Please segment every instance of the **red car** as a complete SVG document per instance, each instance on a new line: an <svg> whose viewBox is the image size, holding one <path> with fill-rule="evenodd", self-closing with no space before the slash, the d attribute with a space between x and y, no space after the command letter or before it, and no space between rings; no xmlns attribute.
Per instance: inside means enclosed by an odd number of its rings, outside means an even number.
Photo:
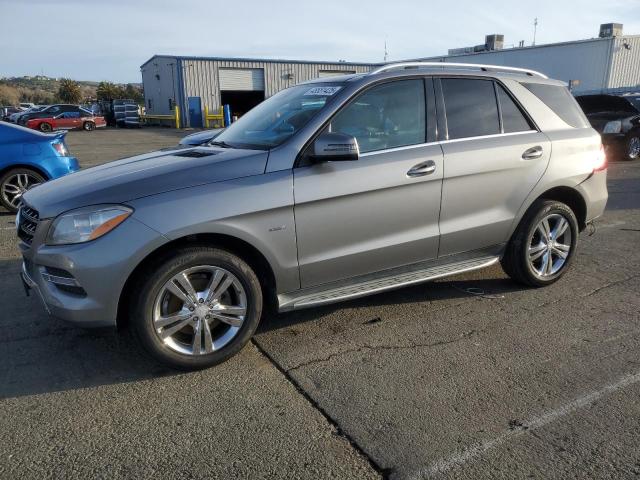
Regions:
<svg viewBox="0 0 640 480"><path fill-rule="evenodd" d="M63 112L54 116L39 118L33 118L27 121L26 125L28 128L37 129L43 132L49 132L53 130L58 130L63 129L67 130L72 129L82 129L88 131L101 127L106 127L106 122L103 116L96 116L91 112L78 107L77 110Z"/></svg>

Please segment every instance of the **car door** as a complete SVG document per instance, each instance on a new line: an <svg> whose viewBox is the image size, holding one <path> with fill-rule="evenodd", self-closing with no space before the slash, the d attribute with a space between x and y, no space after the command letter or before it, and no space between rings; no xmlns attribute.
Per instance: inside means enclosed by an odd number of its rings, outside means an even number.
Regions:
<svg viewBox="0 0 640 480"><path fill-rule="evenodd" d="M446 140L441 142L444 155L445 173L443 181L440 227L441 236L439 256L499 246L507 241L515 216L530 192L543 175L550 157L551 145L546 136L537 130L534 124L507 89L499 82L488 79L466 78L443 78L435 84L445 111Z"/></svg>
<svg viewBox="0 0 640 480"><path fill-rule="evenodd" d="M443 158L440 146L427 140L435 138L435 109L432 80L420 78L376 84L357 96L334 116L325 131L345 133L354 136L359 143L360 157L357 161L313 163L294 169L295 218L301 283L303 288L435 258L437 254L439 237L438 222L440 203Z"/></svg>

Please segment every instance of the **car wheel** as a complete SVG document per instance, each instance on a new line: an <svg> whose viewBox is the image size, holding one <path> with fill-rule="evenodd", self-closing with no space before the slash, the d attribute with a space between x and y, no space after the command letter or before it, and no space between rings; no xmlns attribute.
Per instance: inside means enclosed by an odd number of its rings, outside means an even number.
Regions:
<svg viewBox="0 0 640 480"><path fill-rule="evenodd" d="M50 132L52 131L52 127L49 123L45 122L43 122L39 124L39 130L43 132Z"/></svg>
<svg viewBox="0 0 640 480"><path fill-rule="evenodd" d="M552 284L565 274L570 265L576 250L579 231L577 221L574 213L565 203L549 200L538 200L527 212L517 228L507 246L501 262L504 270L512 279L529 286L540 287Z"/></svg>
<svg viewBox="0 0 640 480"><path fill-rule="evenodd" d="M91 131L95 129L95 124L92 122L86 121L88 122L84 122L83 127L84 130L87 131Z"/></svg>
<svg viewBox="0 0 640 480"><path fill-rule="evenodd" d="M136 337L144 348L159 361L173 368L188 370L205 368L221 363L237 353L250 339L257 327L261 317L263 301L261 287L256 275L249 265L240 258L227 251L216 248L202 246L181 249L162 259L144 272L135 291L130 320Z"/></svg>
<svg viewBox="0 0 640 480"><path fill-rule="evenodd" d="M624 158L627 160L635 160L640 158L640 137L637 133L628 138L626 144L626 148Z"/></svg>
<svg viewBox="0 0 640 480"><path fill-rule="evenodd" d="M47 180L39 173L33 170L20 168L10 170L0 177L0 203L9 211L15 213L19 208L22 196L27 190Z"/></svg>

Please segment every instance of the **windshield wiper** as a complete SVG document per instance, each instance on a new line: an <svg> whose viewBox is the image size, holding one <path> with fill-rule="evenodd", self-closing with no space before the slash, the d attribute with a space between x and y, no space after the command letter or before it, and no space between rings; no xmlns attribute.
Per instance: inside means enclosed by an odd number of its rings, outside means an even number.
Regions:
<svg viewBox="0 0 640 480"><path fill-rule="evenodd" d="M222 147L223 148L235 148L235 147L223 141L213 141L209 143L209 145Z"/></svg>

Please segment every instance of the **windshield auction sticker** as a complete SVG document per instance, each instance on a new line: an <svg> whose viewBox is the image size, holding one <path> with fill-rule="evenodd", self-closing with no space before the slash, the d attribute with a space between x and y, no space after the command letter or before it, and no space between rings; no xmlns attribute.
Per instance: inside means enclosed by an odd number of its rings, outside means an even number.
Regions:
<svg viewBox="0 0 640 480"><path fill-rule="evenodd" d="M316 87L312 88L305 93L305 95L322 96L331 96L337 92L342 88L339 86L332 86L326 87Z"/></svg>

